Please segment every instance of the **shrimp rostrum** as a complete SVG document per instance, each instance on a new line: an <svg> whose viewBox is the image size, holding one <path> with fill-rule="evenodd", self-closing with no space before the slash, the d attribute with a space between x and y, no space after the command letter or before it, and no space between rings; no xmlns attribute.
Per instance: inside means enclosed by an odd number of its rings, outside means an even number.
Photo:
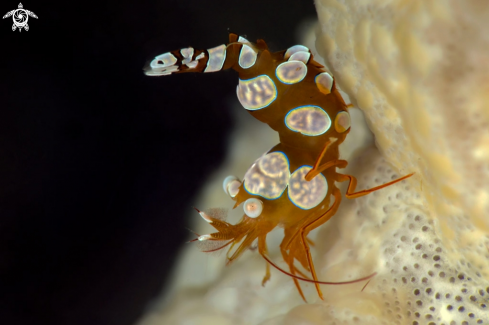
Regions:
<svg viewBox="0 0 489 325"><path fill-rule="evenodd" d="M157 76L188 72L213 72L232 68L239 73L237 92L238 100L255 118L267 124L279 134L280 143L264 154L254 162L245 174L242 181L232 176L225 178L223 185L225 192L236 202L234 208L243 205L244 213L241 221L234 225L225 221L220 213L198 211L205 221L214 227L218 232L198 236L195 241L209 243L207 251L216 251L229 246L228 262L235 260L257 240L258 251L268 262L263 284L270 278L270 265L291 276L301 296L305 301L299 280L315 283L319 298L323 298L319 284L345 284L365 280L374 275L347 282L324 282L318 280L310 251L309 233L329 220L338 210L342 197L336 183L348 181L349 185L345 196L350 199L362 196L410 177L410 174L377 187L356 192L356 180L354 176L338 173L337 168L345 168L348 162L339 158L339 145L343 142L350 130L350 117L348 108L336 87L334 79L313 57L308 48L301 45L292 46L287 50L271 53L263 39L253 43L231 32L228 43L206 50L195 50L190 47L156 56L144 73L150 76ZM290 271L284 270L271 261L267 252L266 235L278 226L284 228L284 237L279 250Z"/></svg>

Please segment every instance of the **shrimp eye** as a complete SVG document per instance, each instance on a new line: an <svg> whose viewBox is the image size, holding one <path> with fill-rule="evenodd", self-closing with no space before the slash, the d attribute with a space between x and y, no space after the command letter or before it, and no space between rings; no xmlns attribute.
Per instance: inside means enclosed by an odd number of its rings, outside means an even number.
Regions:
<svg viewBox="0 0 489 325"><path fill-rule="evenodd" d="M244 206L243 206L245 214L249 217L252 218L257 218L261 214L263 207L263 203L259 200L254 198L250 198L244 202Z"/></svg>
<svg viewBox="0 0 489 325"><path fill-rule="evenodd" d="M335 124L335 128L338 133L342 133L346 131L350 128L351 124L350 116L348 112L346 111L342 111L337 114L334 124Z"/></svg>
<svg viewBox="0 0 489 325"><path fill-rule="evenodd" d="M225 178L223 182L223 186L224 192L232 197L234 197L238 194L241 183L237 177L233 176L229 176Z"/></svg>

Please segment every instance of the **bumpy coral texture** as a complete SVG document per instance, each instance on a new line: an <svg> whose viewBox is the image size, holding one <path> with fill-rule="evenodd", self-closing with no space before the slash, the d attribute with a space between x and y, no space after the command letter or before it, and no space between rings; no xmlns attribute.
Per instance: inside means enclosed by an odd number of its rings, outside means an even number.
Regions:
<svg viewBox="0 0 489 325"><path fill-rule="evenodd" d="M366 292L378 310L378 316L368 312L374 323L425 324L489 324L489 109L489 34L489 6L481 1L349 1L323 0L316 3L321 26L317 41L318 49L343 89L364 112L377 144L384 157L402 173L415 171L416 175L403 190L391 188L365 199L374 201L358 212L369 217L382 218L393 227L382 232L375 261L382 270ZM374 178L389 176L389 172L381 166L364 174ZM357 233L366 242L372 242L372 237ZM358 315L359 310L349 307Z"/></svg>
<svg viewBox="0 0 489 325"><path fill-rule="evenodd" d="M448 325L489 324L489 108L489 7L482 1L323 0L316 2L320 23L316 45L338 84L364 113L377 145L372 147L372 137L362 122L361 115L352 109L352 130L343 146L343 157L351 161L345 172L358 177L358 189L374 187L410 172L417 172L412 178L355 200L344 200L337 214L311 236L315 241L315 263L319 278L328 281L343 281L378 272L362 293L363 283L341 286L322 286L325 302L318 299L313 286L303 284L309 304L303 303L288 277L272 270L272 280L264 287L260 286L265 264L256 252L248 252L232 265L224 268L224 257L205 255L192 246L185 247L168 291L140 321L138 325L181 324L338 324L443 324ZM222 192L221 181L230 173L241 177L254 159L278 142L276 135L242 111L237 110L239 123L231 140L229 157L222 171L213 175L196 207L229 207L233 204ZM282 234L278 231L271 234L268 242L272 258L285 268L276 249ZM203 234L213 230L194 213L196 231ZM304 44L312 47L310 38Z"/></svg>

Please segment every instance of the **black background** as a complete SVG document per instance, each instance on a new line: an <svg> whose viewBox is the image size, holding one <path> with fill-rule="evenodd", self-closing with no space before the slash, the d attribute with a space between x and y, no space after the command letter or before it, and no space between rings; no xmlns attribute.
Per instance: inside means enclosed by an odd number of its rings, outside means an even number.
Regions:
<svg viewBox="0 0 489 325"><path fill-rule="evenodd" d="M45 3L38 1L23 1L24 8L33 11L40 19L29 18L30 31L12 32L12 18L1 20L0 123L0 324L82 324L91 325L132 324L140 317L148 303L159 294L181 244L189 238L185 218L200 187L210 173L218 168L224 154L226 138L233 126L228 99L235 91L238 76L232 71L209 74L187 74L156 78L146 77L142 72L143 65L156 55L182 47L209 48L227 42L227 31L237 32L252 41L263 37L274 51L296 44L296 27L305 20L316 16L313 1L256 0L236 1L212 0L121 1ZM17 1L1 1L1 16L18 6Z"/></svg>

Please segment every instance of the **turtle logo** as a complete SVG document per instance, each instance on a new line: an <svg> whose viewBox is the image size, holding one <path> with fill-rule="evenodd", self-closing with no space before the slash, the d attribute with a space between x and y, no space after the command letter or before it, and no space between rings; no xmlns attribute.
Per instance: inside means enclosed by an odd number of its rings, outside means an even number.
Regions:
<svg viewBox="0 0 489 325"><path fill-rule="evenodd" d="M29 27L27 23L28 19L28 16L30 16L37 19L38 17L32 12L28 10L23 9L23 7L22 3L19 3L18 8L9 12L3 16L3 19L12 16L14 24L12 26L12 31L16 31L17 27L20 33L23 27L27 32L29 29Z"/></svg>

